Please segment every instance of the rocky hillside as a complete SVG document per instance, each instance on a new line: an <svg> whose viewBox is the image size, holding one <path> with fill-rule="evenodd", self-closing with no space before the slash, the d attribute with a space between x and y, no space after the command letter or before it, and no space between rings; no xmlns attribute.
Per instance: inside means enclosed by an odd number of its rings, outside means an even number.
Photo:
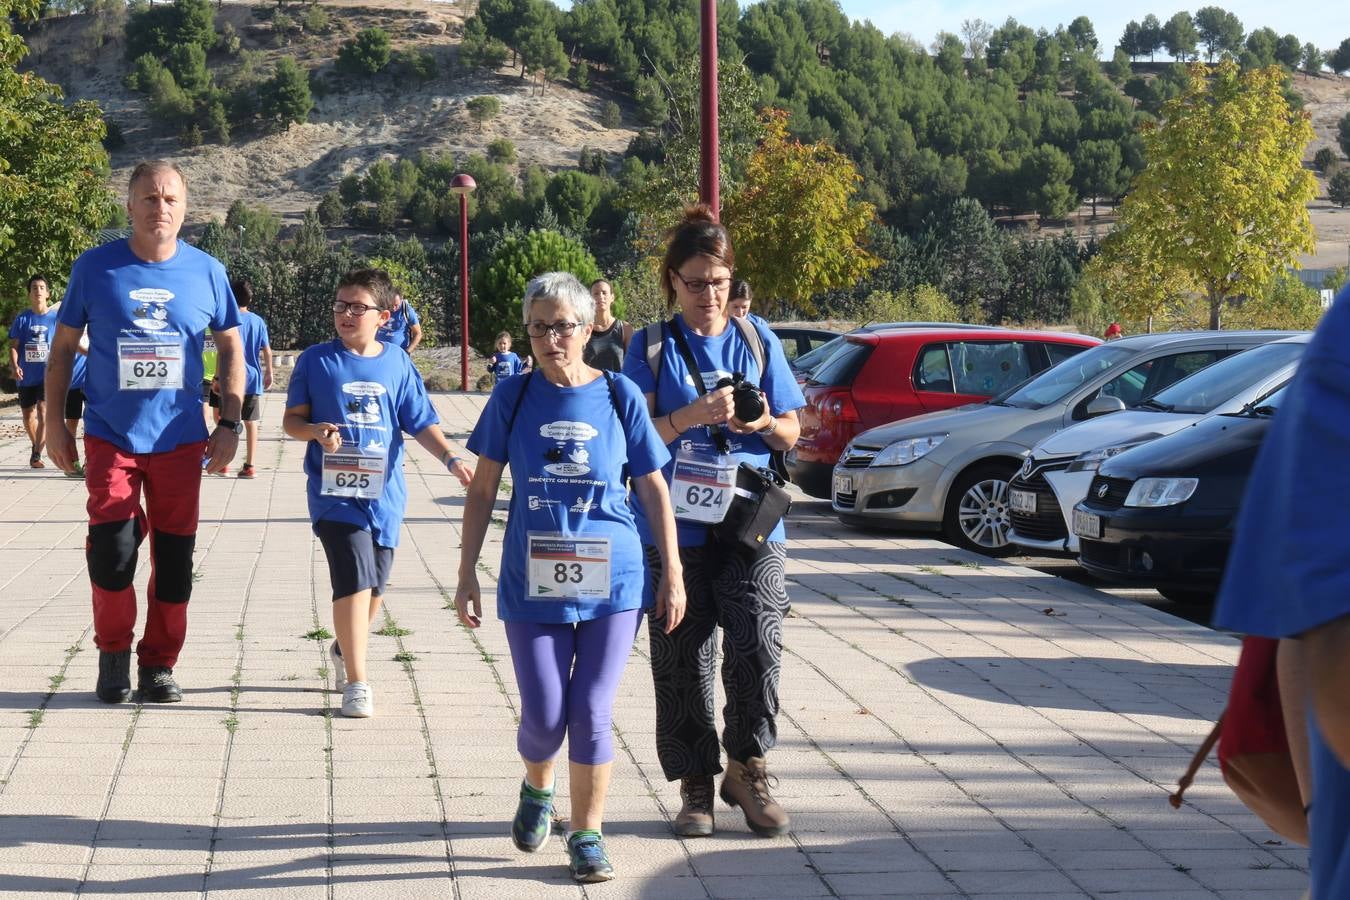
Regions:
<svg viewBox="0 0 1350 900"><path fill-rule="evenodd" d="M159 156L175 158L187 172L191 190L190 224L221 216L236 199L264 203L293 222L345 176L382 157L414 156L422 150L483 154L489 142L503 137L516 145L519 165L574 166L582 146L621 154L635 133L629 122L610 130L600 125L601 106L608 100L624 101L597 85L588 94L554 83L542 95L514 69L505 68L494 74L460 69L455 63L463 22L461 5L413 0L335 3L325 0L333 26L326 35L293 34L281 44L270 23L254 17L254 4L224 2L217 14L218 28L228 21L241 36L244 49L260 52L262 73L284 56L317 73L327 92L317 95L309 121L274 134L239 130L228 145L211 144L184 150L174 132L150 120L144 95L127 90L121 83L127 68L120 36L95 53L89 53L86 16L47 20L32 41L34 69L64 87L71 98L97 100L124 134L126 145L113 154L114 183L120 185L138 160ZM434 54L440 75L423 86L383 73L367 80L338 75L332 67L342 40L374 24L389 32L395 49L414 48ZM502 113L480 130L469 120L464 101L488 94L499 97ZM210 62L219 79L235 65L229 58L213 54Z"/></svg>

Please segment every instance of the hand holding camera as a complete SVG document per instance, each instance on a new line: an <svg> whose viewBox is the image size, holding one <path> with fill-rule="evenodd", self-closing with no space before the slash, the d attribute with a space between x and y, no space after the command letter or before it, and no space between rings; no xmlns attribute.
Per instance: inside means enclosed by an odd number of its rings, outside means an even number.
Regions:
<svg viewBox="0 0 1350 900"><path fill-rule="evenodd" d="M731 377L720 379L715 388L730 388L734 409L734 419L728 422L728 427L735 433L746 434L758 430L767 411L764 393L754 384L746 380L742 372L735 372Z"/></svg>

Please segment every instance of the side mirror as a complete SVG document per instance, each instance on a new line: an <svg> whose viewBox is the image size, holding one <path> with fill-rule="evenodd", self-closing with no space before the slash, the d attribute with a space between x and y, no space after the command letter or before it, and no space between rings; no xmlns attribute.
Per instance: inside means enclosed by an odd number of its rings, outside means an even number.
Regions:
<svg viewBox="0 0 1350 900"><path fill-rule="evenodd" d="M1086 408L1086 416L1090 418L1122 411L1126 409L1124 402L1118 397L1102 395L1093 399Z"/></svg>

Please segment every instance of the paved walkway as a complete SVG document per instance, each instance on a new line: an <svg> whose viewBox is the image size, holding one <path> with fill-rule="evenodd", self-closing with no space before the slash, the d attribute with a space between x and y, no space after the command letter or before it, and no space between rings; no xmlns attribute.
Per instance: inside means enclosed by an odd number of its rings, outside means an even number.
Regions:
<svg viewBox="0 0 1350 900"><path fill-rule="evenodd" d="M788 571L794 613L786 625L780 741L770 760L795 829L782 840L758 839L720 803L715 838L679 841L668 829L680 799L656 766L646 640L640 637L617 701L615 776L605 825L619 880L582 889L569 882L559 841L534 856L517 853L506 835L521 771L513 748L517 692L502 627L492 615L475 634L460 628L447 606L454 587L463 492L419 447L410 448L408 517L380 632L369 647L378 718L352 722L334 714L341 698L325 689L325 645L309 635L330 626L326 565L306 517L300 445L280 433L281 396L267 397L257 480L206 479L189 638L177 671L186 699L176 706L102 706L91 696L96 673L83 547L83 483L27 468L24 439L0 438L0 679L0 891L15 895L135 893L156 897L457 897L948 897L1298 898L1306 881L1306 852L1280 842L1239 805L1208 766L1180 812L1165 797L1222 705L1236 643L1209 630L1027 569L974 557L937 542L847 531L812 502L795 511ZM446 430L462 442L484 401L481 395L436 397ZM481 564L486 592L498 567L501 531L493 527Z"/></svg>

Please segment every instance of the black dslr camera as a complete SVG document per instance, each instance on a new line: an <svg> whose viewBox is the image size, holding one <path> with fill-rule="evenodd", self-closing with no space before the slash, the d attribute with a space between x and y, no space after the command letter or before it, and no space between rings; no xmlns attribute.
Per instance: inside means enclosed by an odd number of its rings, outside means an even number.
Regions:
<svg viewBox="0 0 1350 900"><path fill-rule="evenodd" d="M752 422L760 418L765 410L764 395L755 384L745 380L743 372L734 372L730 378L724 377L715 385L715 389L731 387L733 391L734 416L742 422Z"/></svg>

